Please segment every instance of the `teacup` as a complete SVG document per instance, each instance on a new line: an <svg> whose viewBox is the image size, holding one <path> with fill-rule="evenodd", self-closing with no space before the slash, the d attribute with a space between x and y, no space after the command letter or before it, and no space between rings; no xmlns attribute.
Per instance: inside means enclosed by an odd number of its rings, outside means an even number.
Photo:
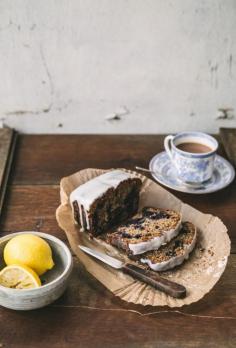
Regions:
<svg viewBox="0 0 236 348"><path fill-rule="evenodd" d="M218 147L218 143L215 138L207 134L199 132L184 132L173 135L168 135L164 140L164 145L165 149L177 171L178 176L181 181L188 183L202 183L208 180L212 177L214 166L215 155Z"/></svg>

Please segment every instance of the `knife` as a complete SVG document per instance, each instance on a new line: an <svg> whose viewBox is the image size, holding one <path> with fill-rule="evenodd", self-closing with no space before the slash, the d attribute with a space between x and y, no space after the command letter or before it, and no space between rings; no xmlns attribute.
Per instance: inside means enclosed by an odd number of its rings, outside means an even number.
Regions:
<svg viewBox="0 0 236 348"><path fill-rule="evenodd" d="M150 285L156 289L176 298L184 298L186 295L186 288L179 284L172 281L166 279L160 276L156 273L142 268L130 263L124 263L117 259L107 255L106 254L92 249L85 246L79 245L79 248L86 253L90 255L116 269L119 269L125 273L128 274L134 278Z"/></svg>

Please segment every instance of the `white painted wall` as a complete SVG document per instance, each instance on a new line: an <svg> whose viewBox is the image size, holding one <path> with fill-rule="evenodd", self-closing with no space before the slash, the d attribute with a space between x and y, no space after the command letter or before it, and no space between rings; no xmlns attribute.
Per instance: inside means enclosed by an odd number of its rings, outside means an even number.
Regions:
<svg viewBox="0 0 236 348"><path fill-rule="evenodd" d="M24 132L43 133L166 133L184 130L201 130L215 133L220 126L236 126L236 0L230 0L40 0L0 0L0 117L3 123ZM215 119L220 115L218 108L234 108L228 112L230 120ZM120 115L120 120L108 120L105 116L111 117L116 114Z"/></svg>

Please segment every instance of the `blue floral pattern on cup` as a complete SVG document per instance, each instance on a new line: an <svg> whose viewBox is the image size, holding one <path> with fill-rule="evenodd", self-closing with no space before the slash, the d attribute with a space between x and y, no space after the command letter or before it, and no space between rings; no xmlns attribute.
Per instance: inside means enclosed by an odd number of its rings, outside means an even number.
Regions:
<svg viewBox="0 0 236 348"><path fill-rule="evenodd" d="M154 156L150 161L149 168L152 172L153 177L159 182L165 186L179 191L194 194L203 194L217 191L225 187L231 183L234 179L235 173L233 166L226 160L219 155L215 155L214 167L213 174L210 180L208 180L198 186L186 186L182 182L177 175L177 171L166 152L164 151Z"/></svg>
<svg viewBox="0 0 236 348"><path fill-rule="evenodd" d="M191 182L203 182L207 180L211 177L213 168L214 160L212 157L201 159L190 158L186 158L186 159L178 154L174 153L173 155L173 159L177 168L179 177L184 181Z"/></svg>
<svg viewBox="0 0 236 348"><path fill-rule="evenodd" d="M201 183L210 179L213 173L215 156L218 145L217 141L212 137L204 133L196 132L190 132L186 133L180 133L175 136L170 135L166 137L164 142L165 148L171 160L177 171L179 177L182 181L186 182L197 183ZM197 142L199 143L206 142L210 145L211 151L207 153L191 153L180 150L174 144L184 142L185 139L189 139L188 142Z"/></svg>

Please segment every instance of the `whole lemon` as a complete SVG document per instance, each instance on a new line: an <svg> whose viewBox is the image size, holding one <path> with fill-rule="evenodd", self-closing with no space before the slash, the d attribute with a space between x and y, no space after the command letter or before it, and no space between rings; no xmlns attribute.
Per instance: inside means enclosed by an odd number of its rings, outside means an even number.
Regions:
<svg viewBox="0 0 236 348"><path fill-rule="evenodd" d="M52 252L50 247L48 243L43 239L35 235L31 234L22 234L12 238L6 245L4 249L4 260L7 265L11 265L15 264L28 266L32 269L39 275L41 275L52 268L54 264L52 257Z"/></svg>

